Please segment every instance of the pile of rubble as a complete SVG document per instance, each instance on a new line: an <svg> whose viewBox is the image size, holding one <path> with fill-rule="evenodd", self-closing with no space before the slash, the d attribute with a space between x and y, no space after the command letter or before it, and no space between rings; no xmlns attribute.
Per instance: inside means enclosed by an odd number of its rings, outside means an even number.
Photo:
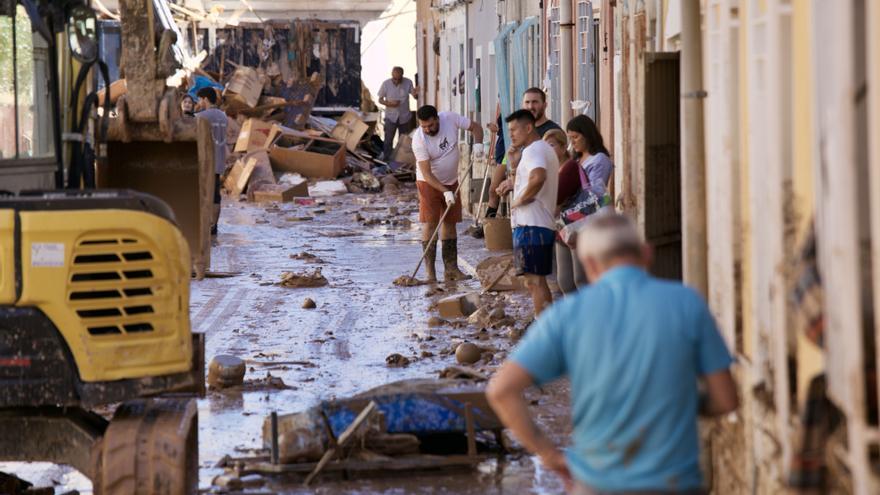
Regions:
<svg viewBox="0 0 880 495"><path fill-rule="evenodd" d="M365 114L350 108L336 119L311 115L311 103L320 87L320 78L315 73L299 93L289 95L301 99L291 100L265 94L265 90L271 91L275 87L254 69L239 66L224 89L224 110L236 120L230 120L229 144L234 143L223 185L234 199L246 194L247 200L257 202L290 202L294 197L335 195L347 192L376 193L386 189L395 193L400 181L413 179L415 161L407 135L400 139L391 162L379 160L382 150L381 140L375 134L377 114Z"/></svg>

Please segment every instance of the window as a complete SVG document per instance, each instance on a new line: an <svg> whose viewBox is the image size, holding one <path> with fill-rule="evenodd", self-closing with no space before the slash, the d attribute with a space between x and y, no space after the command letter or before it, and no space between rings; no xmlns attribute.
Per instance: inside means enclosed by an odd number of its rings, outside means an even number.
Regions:
<svg viewBox="0 0 880 495"><path fill-rule="evenodd" d="M0 122L4 123L0 128L0 160L20 159L53 156L48 84L48 45L40 36L32 31L30 21L23 7L17 5L14 18L9 15L0 15Z"/></svg>
<svg viewBox="0 0 880 495"><path fill-rule="evenodd" d="M548 20L549 59L548 68L549 73L548 75L551 83L550 90L550 115L553 120L559 121L561 114L561 105L559 100L560 88L559 67L560 53L560 42L559 9L558 4L554 4L550 9L550 16Z"/></svg>

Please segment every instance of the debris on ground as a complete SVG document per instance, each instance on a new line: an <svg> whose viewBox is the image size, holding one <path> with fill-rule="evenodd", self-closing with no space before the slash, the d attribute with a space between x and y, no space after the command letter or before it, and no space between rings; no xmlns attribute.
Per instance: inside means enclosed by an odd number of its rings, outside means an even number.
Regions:
<svg viewBox="0 0 880 495"><path fill-rule="evenodd" d="M426 291L424 296L427 297L432 297L438 294L440 294L446 292L446 289L441 286L437 285L434 285Z"/></svg>
<svg viewBox="0 0 880 495"><path fill-rule="evenodd" d="M352 177L351 183L367 193L379 193L382 189L382 184L371 172L355 172Z"/></svg>
<svg viewBox="0 0 880 495"><path fill-rule="evenodd" d="M429 282L423 281L411 276L407 275L403 275L398 277L393 281L393 285L398 286L405 287L409 287L425 285Z"/></svg>
<svg viewBox="0 0 880 495"><path fill-rule="evenodd" d="M473 364L480 360L482 354L482 350L474 344L469 342L465 342L458 345L455 352L456 360L461 364Z"/></svg>
<svg viewBox="0 0 880 495"><path fill-rule="evenodd" d="M526 289L521 278L515 276L514 271L511 269L513 265L513 253L504 255L488 257L479 263L476 268L477 277L485 291L516 291Z"/></svg>
<svg viewBox="0 0 880 495"><path fill-rule="evenodd" d="M393 174L389 174L384 176L380 180L384 192L389 193L395 193L399 192L400 187L401 183Z"/></svg>
<svg viewBox="0 0 880 495"><path fill-rule="evenodd" d="M229 355L218 355L213 358L209 364L207 380L209 387L216 389L220 389L243 385L246 369L245 363L242 359Z"/></svg>
<svg viewBox="0 0 880 495"><path fill-rule="evenodd" d="M493 309L488 307L482 307L478 309L468 317L468 323L483 328L498 328L515 323L514 319L507 316L503 308L499 306Z"/></svg>
<svg viewBox="0 0 880 495"><path fill-rule="evenodd" d="M322 275L320 267L311 272L298 273L292 272L283 272L280 281L276 284L283 287L293 288L320 287L327 285L328 283L327 279Z"/></svg>
<svg viewBox="0 0 880 495"><path fill-rule="evenodd" d="M284 390L293 388L285 383L282 378L271 375L271 373L267 371L265 377L245 381L243 384L243 390L248 391L277 390Z"/></svg>
<svg viewBox="0 0 880 495"><path fill-rule="evenodd" d="M304 261L308 263L325 263L323 259L309 252L304 251L299 253L290 255L290 259L300 260Z"/></svg>
<svg viewBox="0 0 880 495"><path fill-rule="evenodd" d="M241 472L306 476L306 485L319 473L368 472L439 469L457 466L473 468L488 458L487 452L502 448L497 440L503 427L486 401L483 387L467 380L449 379L416 379L387 384L349 398L328 400L300 412L267 417L262 425L264 452L278 445L277 463L272 463L269 455L253 455L242 458L225 457L217 466L225 469L228 476L239 476ZM495 435L480 435L484 431Z"/></svg>
<svg viewBox="0 0 880 495"><path fill-rule="evenodd" d="M473 368L465 366L452 365L454 366L449 366L440 371L439 376L440 378L449 379L463 379L479 381L488 381L488 376Z"/></svg>
<svg viewBox="0 0 880 495"><path fill-rule="evenodd" d="M394 353L386 357L386 365L389 367L405 367L412 363L410 359L398 353Z"/></svg>
<svg viewBox="0 0 880 495"><path fill-rule="evenodd" d="M448 324L448 321L445 320L436 316L432 316L428 321L427 323L429 327L439 327Z"/></svg>
<svg viewBox="0 0 880 495"><path fill-rule="evenodd" d="M479 303L479 296L475 293L468 293L464 294L458 294L445 297L439 300L437 304L437 308L441 317L448 318L456 318L467 317L476 311Z"/></svg>
<svg viewBox="0 0 880 495"><path fill-rule="evenodd" d="M314 300L310 298L306 298L303 302L302 307L304 309L313 309L317 308L317 304Z"/></svg>
<svg viewBox="0 0 880 495"><path fill-rule="evenodd" d="M235 277L241 275L241 272L235 272L213 271L205 271L205 278L230 278Z"/></svg>
<svg viewBox="0 0 880 495"><path fill-rule="evenodd" d="M258 203L271 202L292 202L294 197L309 197L308 186L306 182L302 182L298 185L282 184L264 184L259 186L253 193L254 201Z"/></svg>
<svg viewBox="0 0 880 495"><path fill-rule="evenodd" d="M309 192L311 197L328 197L347 194L348 190L343 181L334 180L336 181L321 181L309 187Z"/></svg>

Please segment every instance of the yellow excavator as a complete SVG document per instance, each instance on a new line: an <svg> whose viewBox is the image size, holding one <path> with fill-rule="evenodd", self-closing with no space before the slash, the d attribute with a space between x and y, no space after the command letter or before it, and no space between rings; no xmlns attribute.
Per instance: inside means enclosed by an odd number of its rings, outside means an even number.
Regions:
<svg viewBox="0 0 880 495"><path fill-rule="evenodd" d="M45 461L73 466L92 480L95 494L184 494L198 491L198 437L196 397L204 395L204 338L189 328L189 282L195 266L191 249L202 249L211 210L203 204L210 201L211 146L198 146L211 130L194 119L185 125L175 122L168 102L173 96L158 69L171 41L162 33L157 39L152 0L123 0L123 45L140 36L155 43L141 45L140 69L152 71L136 74L129 64L129 99L110 113L107 99L98 117L96 96L78 81L70 98L63 99L59 60L107 73L97 57L95 13L81 0L0 0L0 159L0 217L0 461ZM150 172L191 184L181 193L189 204L137 186L137 178ZM176 152L178 159L163 167L155 162L164 150L122 156L150 146ZM90 181L115 185L116 189L81 188ZM182 221L181 204L194 207ZM72 109L65 121L62 102Z"/></svg>

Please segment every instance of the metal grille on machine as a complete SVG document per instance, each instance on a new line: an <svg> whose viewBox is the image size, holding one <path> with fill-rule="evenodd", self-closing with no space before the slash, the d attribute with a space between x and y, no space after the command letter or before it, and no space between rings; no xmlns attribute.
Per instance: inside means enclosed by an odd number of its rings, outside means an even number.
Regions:
<svg viewBox="0 0 880 495"><path fill-rule="evenodd" d="M155 331L154 321L159 311L159 298L157 294L157 261L152 250L146 243L130 236L122 237L105 236L81 239L77 244L74 252L68 287L68 297L70 305L82 321L89 334L95 336L129 334Z"/></svg>

